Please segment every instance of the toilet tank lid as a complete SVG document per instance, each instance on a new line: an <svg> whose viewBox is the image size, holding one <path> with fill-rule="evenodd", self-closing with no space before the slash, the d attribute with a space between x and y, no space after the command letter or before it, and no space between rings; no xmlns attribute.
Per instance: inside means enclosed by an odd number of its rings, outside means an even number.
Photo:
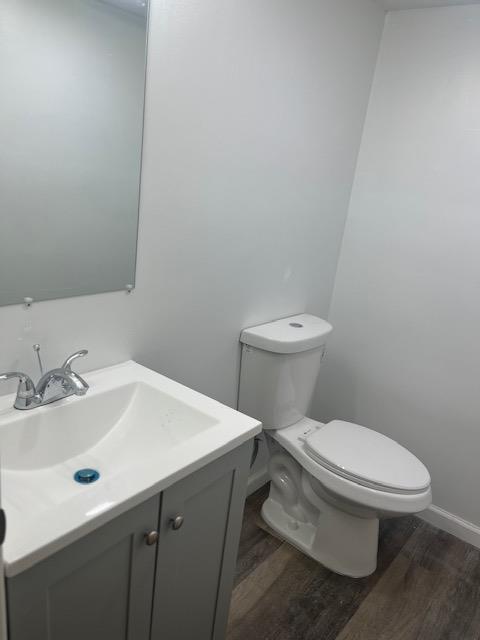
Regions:
<svg viewBox="0 0 480 640"><path fill-rule="evenodd" d="M316 348L325 343L326 338L333 328L328 322L315 316L307 314L300 314L253 327L243 330L240 337L240 342L266 351L285 354L298 353Z"/></svg>

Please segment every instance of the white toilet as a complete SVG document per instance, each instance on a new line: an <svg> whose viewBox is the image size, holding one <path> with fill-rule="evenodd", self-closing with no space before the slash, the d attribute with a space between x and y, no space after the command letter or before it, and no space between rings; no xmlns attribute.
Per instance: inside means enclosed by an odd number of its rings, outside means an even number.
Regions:
<svg viewBox="0 0 480 640"><path fill-rule="evenodd" d="M262 421L270 448L269 474L271 479L270 493L262 508L262 516L269 526L302 551L335 572L354 577L367 576L376 570L379 518L410 514L422 511L431 504L430 476L427 469L413 454L391 439L365 427L337 420L323 424L304 416L309 408L325 349L326 340L333 327L329 323L312 315L302 314L244 330L241 335L242 353L239 400L239 410Z"/></svg>

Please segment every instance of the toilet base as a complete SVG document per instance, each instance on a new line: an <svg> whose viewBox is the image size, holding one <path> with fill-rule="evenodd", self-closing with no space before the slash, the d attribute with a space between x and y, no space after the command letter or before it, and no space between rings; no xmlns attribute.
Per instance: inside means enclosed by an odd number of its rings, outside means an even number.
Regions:
<svg viewBox="0 0 480 640"><path fill-rule="evenodd" d="M377 563L378 534L379 522L377 518L362 518L351 515L332 506L317 496L321 509L314 521L302 521L288 514L279 501L275 499L275 488L272 484L269 498L264 502L261 513L264 520L276 533L304 553L336 573L356 578L368 576L375 571Z"/></svg>

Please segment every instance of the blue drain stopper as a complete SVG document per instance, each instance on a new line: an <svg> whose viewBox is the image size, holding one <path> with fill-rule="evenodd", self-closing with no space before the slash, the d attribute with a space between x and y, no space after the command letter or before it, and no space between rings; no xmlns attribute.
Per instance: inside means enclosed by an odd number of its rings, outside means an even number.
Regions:
<svg viewBox="0 0 480 640"><path fill-rule="evenodd" d="M100 474L97 470L86 468L77 471L74 475L74 480L79 483L84 484L89 484L94 482L100 478Z"/></svg>

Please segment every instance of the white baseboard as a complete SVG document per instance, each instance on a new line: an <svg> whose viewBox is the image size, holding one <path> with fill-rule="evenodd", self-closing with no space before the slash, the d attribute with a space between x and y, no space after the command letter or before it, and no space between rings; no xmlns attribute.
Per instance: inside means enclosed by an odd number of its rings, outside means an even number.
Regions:
<svg viewBox="0 0 480 640"><path fill-rule="evenodd" d="M433 505L427 510L418 515L420 518L442 530L447 532L480 549L480 527L440 508Z"/></svg>

